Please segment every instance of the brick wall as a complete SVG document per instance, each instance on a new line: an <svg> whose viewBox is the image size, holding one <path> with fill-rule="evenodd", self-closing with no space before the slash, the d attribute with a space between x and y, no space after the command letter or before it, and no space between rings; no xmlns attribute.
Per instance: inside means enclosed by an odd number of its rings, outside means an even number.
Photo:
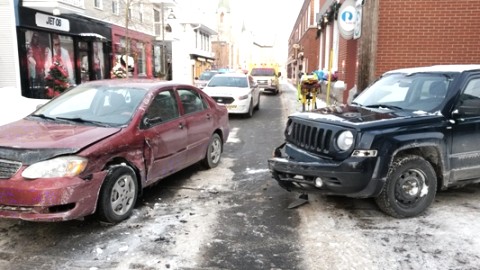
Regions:
<svg viewBox="0 0 480 270"><path fill-rule="evenodd" d="M461 64L480 63L480 36L479 32L480 26L480 0L424 0L420 1L410 0L380 0L379 5L379 19L378 38L375 75L379 76L386 71L397 68L437 64Z"/></svg>

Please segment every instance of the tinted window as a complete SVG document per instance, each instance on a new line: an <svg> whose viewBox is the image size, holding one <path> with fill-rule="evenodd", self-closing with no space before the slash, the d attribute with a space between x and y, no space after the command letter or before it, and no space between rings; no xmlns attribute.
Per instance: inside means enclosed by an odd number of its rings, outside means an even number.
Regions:
<svg viewBox="0 0 480 270"><path fill-rule="evenodd" d="M218 72L208 71L209 72L204 72L200 75L199 80L210 80L214 75L218 74Z"/></svg>
<svg viewBox="0 0 480 270"><path fill-rule="evenodd" d="M188 114L200 111L201 111L207 108L204 102L199 93L196 92L192 90L186 89L180 89L178 91L184 111L185 114Z"/></svg>
<svg viewBox="0 0 480 270"><path fill-rule="evenodd" d="M162 123L178 117L179 116L179 112L175 98L172 91L163 91L156 96L147 110L145 116L148 120L149 126L159 123ZM142 122L145 123L145 121Z"/></svg>

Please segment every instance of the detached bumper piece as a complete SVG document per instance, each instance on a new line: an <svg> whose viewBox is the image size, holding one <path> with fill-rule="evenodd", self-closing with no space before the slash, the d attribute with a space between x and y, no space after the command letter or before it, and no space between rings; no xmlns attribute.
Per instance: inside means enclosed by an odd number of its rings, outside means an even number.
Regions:
<svg viewBox="0 0 480 270"><path fill-rule="evenodd" d="M370 197L378 192L382 186L376 181L370 179L375 166L376 159L368 158L347 158L346 160L338 161L318 157L312 162L312 156L297 148L295 155L297 158L303 152L307 157L308 162L297 161L287 156L284 151L286 144L282 144L274 150L274 156L268 160L268 165L273 178L278 182L280 186L288 191L294 191L302 193L319 193L333 195L341 195L361 198L366 197ZM294 149L295 147L291 145L286 146Z"/></svg>

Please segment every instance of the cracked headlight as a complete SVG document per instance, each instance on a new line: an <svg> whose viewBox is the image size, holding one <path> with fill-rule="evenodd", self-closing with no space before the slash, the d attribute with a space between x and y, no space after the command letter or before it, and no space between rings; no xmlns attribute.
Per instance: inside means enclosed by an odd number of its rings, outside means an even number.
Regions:
<svg viewBox="0 0 480 270"><path fill-rule="evenodd" d="M65 156L35 163L26 168L22 173L22 177L29 179L43 178L66 177L70 177L79 175L85 168L87 164L87 159L82 157L74 156Z"/></svg>
<svg viewBox="0 0 480 270"><path fill-rule="evenodd" d="M353 144L353 133L350 131L344 131L340 133L337 139L337 146L340 150L345 151L351 148Z"/></svg>

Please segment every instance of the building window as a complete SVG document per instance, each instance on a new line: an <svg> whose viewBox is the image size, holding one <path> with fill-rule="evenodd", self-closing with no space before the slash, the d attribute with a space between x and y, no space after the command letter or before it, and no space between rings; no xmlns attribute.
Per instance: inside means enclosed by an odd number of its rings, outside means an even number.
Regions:
<svg viewBox="0 0 480 270"><path fill-rule="evenodd" d="M142 3L140 3L139 16L140 23L141 22L143 22L144 4Z"/></svg>
<svg viewBox="0 0 480 270"><path fill-rule="evenodd" d="M103 0L94 0L94 7L98 9L103 9Z"/></svg>
<svg viewBox="0 0 480 270"><path fill-rule="evenodd" d="M119 15L119 0L112 0L112 13L116 15Z"/></svg>

